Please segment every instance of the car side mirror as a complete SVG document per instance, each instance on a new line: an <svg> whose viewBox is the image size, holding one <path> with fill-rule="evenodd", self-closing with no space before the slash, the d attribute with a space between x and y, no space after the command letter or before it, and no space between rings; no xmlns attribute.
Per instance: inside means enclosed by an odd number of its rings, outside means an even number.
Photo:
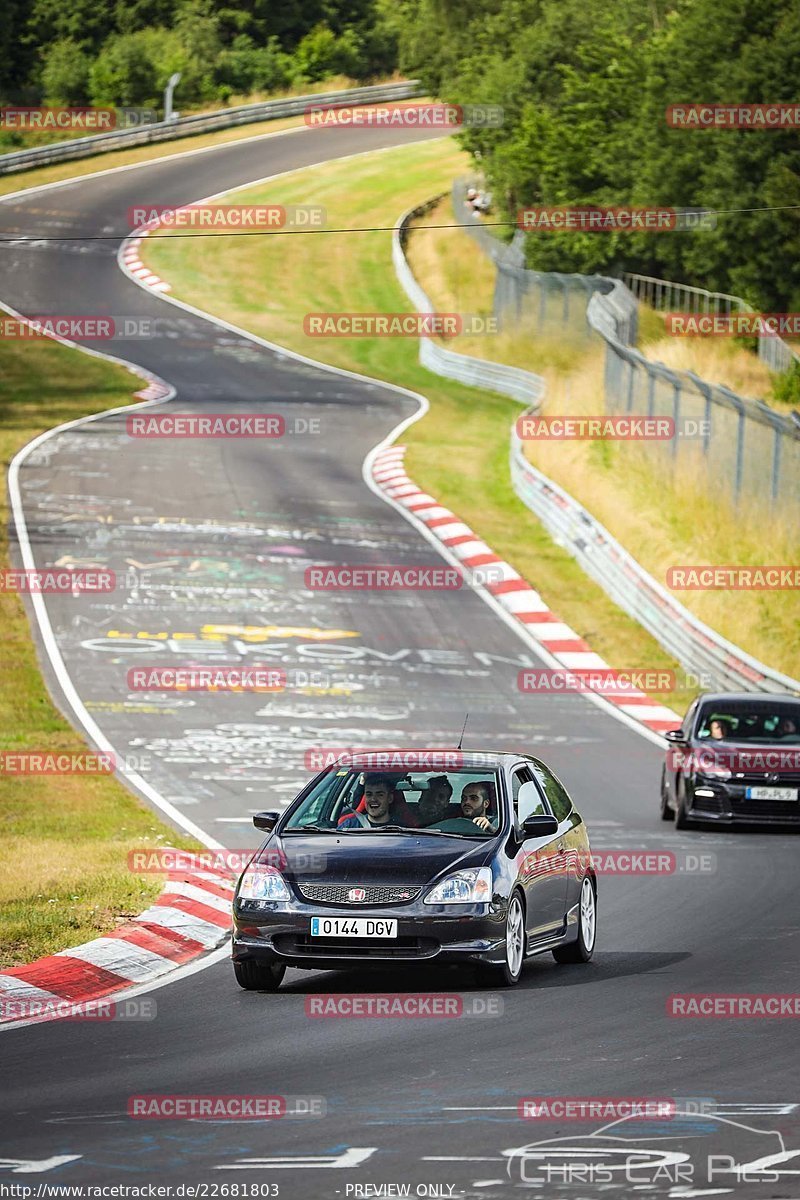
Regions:
<svg viewBox="0 0 800 1200"><path fill-rule="evenodd" d="M527 837L539 837L550 836L556 833L558 828L558 821L554 816L547 814L530 815L522 824L523 831Z"/></svg>
<svg viewBox="0 0 800 1200"><path fill-rule="evenodd" d="M280 812L274 811L259 812L253 816L253 823L256 828L265 832L271 832L277 823L281 815Z"/></svg>
<svg viewBox="0 0 800 1200"><path fill-rule="evenodd" d="M667 730L663 735L668 742L679 744L685 744L687 740L681 728L672 730Z"/></svg>

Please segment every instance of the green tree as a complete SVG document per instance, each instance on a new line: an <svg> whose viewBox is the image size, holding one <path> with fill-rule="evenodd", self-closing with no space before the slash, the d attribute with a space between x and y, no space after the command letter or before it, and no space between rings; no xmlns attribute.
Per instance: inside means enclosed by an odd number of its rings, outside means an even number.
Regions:
<svg viewBox="0 0 800 1200"><path fill-rule="evenodd" d="M111 36L103 45L100 53L91 66L89 73L89 87L92 103L101 106L109 105L156 107L160 103L159 86L159 74L155 59L159 39L155 31L142 30L134 33Z"/></svg>
<svg viewBox="0 0 800 1200"><path fill-rule="evenodd" d="M88 81L91 59L78 42L68 38L53 43L48 52L42 70L42 85L45 101L50 104L67 106L85 104L88 97Z"/></svg>

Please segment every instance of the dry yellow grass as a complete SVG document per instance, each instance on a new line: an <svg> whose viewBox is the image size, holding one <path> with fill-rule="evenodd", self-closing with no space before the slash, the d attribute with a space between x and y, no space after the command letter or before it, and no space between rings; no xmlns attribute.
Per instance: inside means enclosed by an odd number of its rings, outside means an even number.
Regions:
<svg viewBox="0 0 800 1200"><path fill-rule="evenodd" d="M663 315L651 311L655 328L653 337L640 339L640 346L650 358L677 370L691 370L703 380L728 387L743 396L763 399L779 407L772 397L772 387L775 376L756 356L731 339L694 336L682 337L668 335L665 330Z"/></svg>
<svg viewBox="0 0 800 1200"><path fill-rule="evenodd" d="M415 223L407 247L408 260L416 277L423 285L437 311L491 317L495 274L494 266L467 234L457 228L437 228L454 222L449 195ZM579 337L556 330L540 333L532 321L506 331L475 336L461 335L443 342L452 350L530 370L535 369L540 373L543 366L549 364L566 371L574 366L576 359L586 352L591 343ZM530 365L534 361L539 365L535 368Z"/></svg>

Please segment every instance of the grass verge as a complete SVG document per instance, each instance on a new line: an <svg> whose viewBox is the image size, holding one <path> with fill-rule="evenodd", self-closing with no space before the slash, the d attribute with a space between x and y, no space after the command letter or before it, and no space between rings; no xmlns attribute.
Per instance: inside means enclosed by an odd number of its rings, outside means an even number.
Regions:
<svg viewBox="0 0 800 1200"><path fill-rule="evenodd" d="M464 171L465 157L452 141L444 140L361 156L294 173L268 186L269 196L279 204L305 203L310 195L326 208L331 226L372 231L249 240L219 237L204 242L202 256L194 253L191 238L151 237L145 251L148 264L172 285L174 295L264 337L314 358L424 392L431 402L431 412L405 434L411 478L457 512L540 591L552 607L588 640L613 667L675 668L675 664L643 629L620 612L565 551L556 546L511 488L507 463L509 427L521 408L512 400L439 379L419 366L415 339L327 339L307 337L302 330L305 313L324 311L408 311L409 307L391 268L391 227L400 212L448 188L454 175ZM262 203L268 189L261 186L237 191L237 200ZM682 709L693 690L682 688L664 699ZM562 351L553 344L552 353L558 359Z"/></svg>
<svg viewBox="0 0 800 1200"><path fill-rule="evenodd" d="M82 943L115 927L125 917L142 911L161 890L162 877L134 875L127 868L127 851L140 845L167 844L189 846L111 776L18 776L0 773L0 970ZM140 385L125 369L49 341L22 342L0 341L0 375L3 385L0 407L0 452L5 469L16 452L38 434L61 423L131 401L133 388ZM0 591L0 614L4 641L0 679L0 751L46 750L81 753L86 745L52 704L39 669L27 616L18 594ZM5 488L0 501L0 571L9 566L8 502Z"/></svg>

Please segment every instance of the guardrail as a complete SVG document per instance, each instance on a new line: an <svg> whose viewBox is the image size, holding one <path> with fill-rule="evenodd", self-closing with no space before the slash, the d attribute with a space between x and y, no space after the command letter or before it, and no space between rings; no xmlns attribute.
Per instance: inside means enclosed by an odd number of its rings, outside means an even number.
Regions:
<svg viewBox="0 0 800 1200"><path fill-rule="evenodd" d="M152 124L136 128L109 132L0 155L0 175L144 144L157 143L240 125L302 114L310 107L323 106L351 107L358 105L408 99L421 94L422 89L418 80L271 100Z"/></svg>
<svg viewBox="0 0 800 1200"><path fill-rule="evenodd" d="M686 671L705 678L712 689L800 694L800 682L761 663L703 623L658 583L584 507L527 460L515 423L511 430L510 465L512 483L518 496L539 519L553 539L569 553L619 607L644 627ZM436 374L519 398L532 388L536 397L525 413L537 412L545 390L544 380L535 374L474 358L471 366L462 361L470 357L441 349L429 339L421 339L420 361ZM405 213L395 225L393 237L393 261L398 279L417 311L434 312L432 303L412 273L404 252L408 221L427 212L440 197ZM613 322L615 312L628 306L623 285L613 280L614 287L608 296L593 296L594 302L607 302L596 321ZM509 384L509 376L518 376L515 386ZM503 376L493 376L498 367Z"/></svg>
<svg viewBox="0 0 800 1200"><path fill-rule="evenodd" d="M751 313L756 310L740 297L729 294L710 291L689 285L633 273L623 273L623 280L637 298L659 311L686 311L694 313L729 315L733 311ZM800 362L800 355L779 336L758 338L758 357L771 369L777 372L786 372L794 362Z"/></svg>
<svg viewBox="0 0 800 1200"><path fill-rule="evenodd" d="M543 393L544 383L539 376L527 371L448 350L432 339L422 337L420 341L420 363L435 373L472 387L483 388L507 395L524 404L531 405L538 401ZM405 254L408 222L415 217L423 215L442 198L438 197L403 214L394 228L392 252L396 274L406 293L417 311L431 313L435 311L434 306L411 272Z"/></svg>

